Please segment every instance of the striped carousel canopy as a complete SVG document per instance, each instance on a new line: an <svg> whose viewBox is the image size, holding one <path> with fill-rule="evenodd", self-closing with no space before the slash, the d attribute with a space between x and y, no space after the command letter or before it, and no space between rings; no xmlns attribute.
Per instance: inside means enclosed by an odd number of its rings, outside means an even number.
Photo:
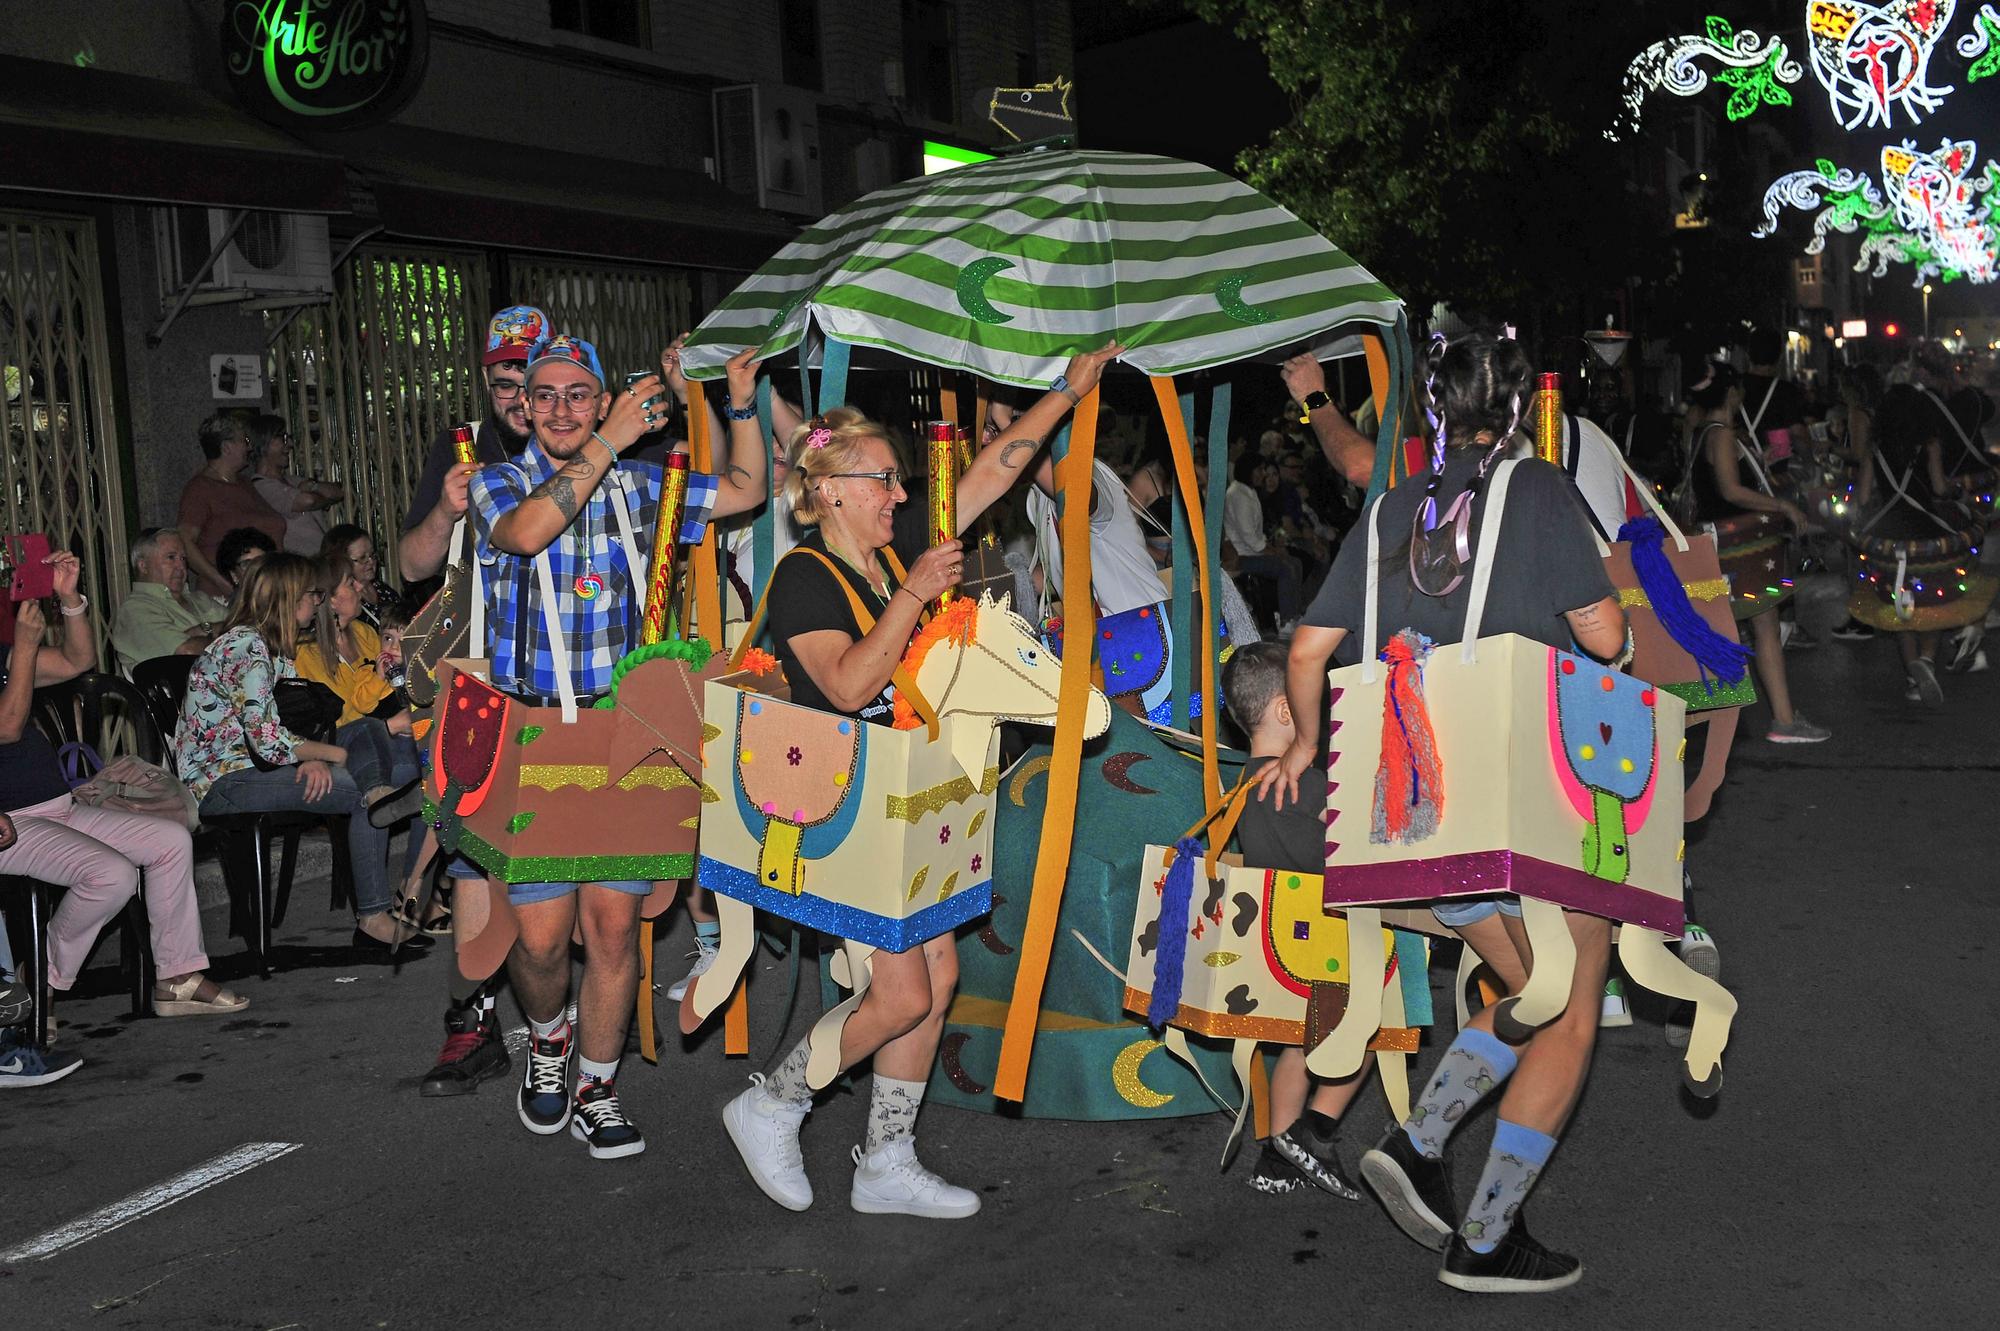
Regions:
<svg viewBox="0 0 2000 1331"><path fill-rule="evenodd" d="M1041 151L970 165L876 191L811 227L727 297L693 334L682 356L691 378L716 379L727 357L753 344L768 358L796 347L815 322L824 336L1025 387L1047 384L1074 354L1117 338L1128 348L1121 360L1151 375L1169 375L1276 353L1310 349L1322 359L1357 351L1354 325L1393 326L1398 299L1360 265L1285 209L1251 187L1205 166L1158 156L1113 152Z"/></svg>

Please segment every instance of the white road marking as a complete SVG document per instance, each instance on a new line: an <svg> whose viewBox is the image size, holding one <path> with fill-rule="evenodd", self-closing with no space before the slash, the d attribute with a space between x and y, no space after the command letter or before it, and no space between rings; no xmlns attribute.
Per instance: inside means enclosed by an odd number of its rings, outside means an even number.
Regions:
<svg viewBox="0 0 2000 1331"><path fill-rule="evenodd" d="M45 1259L91 1240L176 1203L217 1184L299 1149L300 1143L260 1142L246 1144L120 1201L108 1205L0 1253L0 1265Z"/></svg>

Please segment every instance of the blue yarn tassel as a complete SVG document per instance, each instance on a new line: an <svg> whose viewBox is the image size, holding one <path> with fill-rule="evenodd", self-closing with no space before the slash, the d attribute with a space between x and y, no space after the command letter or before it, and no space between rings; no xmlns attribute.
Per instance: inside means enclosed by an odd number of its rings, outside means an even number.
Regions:
<svg viewBox="0 0 2000 1331"><path fill-rule="evenodd" d="M1196 868L1207 849L1198 838L1189 837L1176 842L1175 855L1164 882L1157 929L1158 944L1154 964L1154 982L1147 1015L1148 1024L1155 1029L1166 1027L1176 1015L1180 1004Z"/></svg>
<svg viewBox="0 0 2000 1331"><path fill-rule="evenodd" d="M1731 685L1744 679L1752 653L1735 639L1721 635L1709 626L1689 600L1678 572L1672 566L1663 547L1665 532L1657 518L1643 517L1627 521L1619 530L1618 539L1629 544L1633 568L1659 622L1675 643L1690 654L1700 669L1705 690L1714 693L1711 675Z"/></svg>

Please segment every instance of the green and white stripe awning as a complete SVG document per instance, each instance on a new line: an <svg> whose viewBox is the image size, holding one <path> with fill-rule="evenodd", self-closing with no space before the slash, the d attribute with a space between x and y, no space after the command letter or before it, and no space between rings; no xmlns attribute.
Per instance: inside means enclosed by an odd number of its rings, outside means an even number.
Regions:
<svg viewBox="0 0 2000 1331"><path fill-rule="evenodd" d="M968 166L878 190L810 228L731 294L698 328L683 352L683 364L695 379L716 378L729 355L754 344L769 358L796 347L812 322L831 338L1025 386L1040 386L1059 374L1071 355L1117 338L1129 348L1121 360L1153 375L1174 374L1307 347L1323 358L1354 349L1337 341L1360 325L1393 326L1400 302L1371 274L1285 209L1248 186L1202 165L1142 154L1071 151L1031 153Z"/></svg>

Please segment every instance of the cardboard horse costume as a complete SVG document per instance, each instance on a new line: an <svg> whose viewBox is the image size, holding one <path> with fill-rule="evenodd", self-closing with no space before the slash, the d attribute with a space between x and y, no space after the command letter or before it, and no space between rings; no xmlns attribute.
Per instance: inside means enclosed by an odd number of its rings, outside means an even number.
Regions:
<svg viewBox="0 0 2000 1331"><path fill-rule="evenodd" d="M913 722L908 728L879 726L793 704L770 659L715 680L707 688L707 717L714 736L705 749L704 778L717 797L702 820L698 877L717 896L723 935L717 963L687 991L681 1027L690 1031L719 1006L737 980L754 944L753 909L847 939L834 977L854 993L815 1026L809 1080L824 1086L837 1069L838 1032L868 988L868 959L879 946L902 952L991 910L992 842L1000 720L1054 724L1061 668L1004 597L955 600L918 633L896 673L899 716ZM1101 735L1109 723L1109 703L1093 691L1087 729ZM865 634L874 621L849 588L850 607ZM822 557L805 549L787 558Z"/></svg>
<svg viewBox="0 0 2000 1331"><path fill-rule="evenodd" d="M1581 910L1623 923L1619 954L1631 979L1652 990L1696 1002L1697 1012L1686 1058L1688 1081L1700 1093L1714 1093L1735 1000L1716 983L1688 969L1666 946L1682 930L1682 767L1684 702L1659 687L1515 634L1479 637L1514 461L1495 469L1479 540L1463 643L1426 653L1399 633L1379 662L1380 502L1370 513L1362 663L1331 672L1325 903L1347 911L1353 948L1350 1002L1340 1025L1307 1059L1312 1072L1333 1078L1354 1071L1377 1027L1384 957L1372 941L1382 904L1510 893L1520 895L1535 962L1525 990L1498 1013L1506 1030L1522 1033L1556 1018L1568 1001L1575 954L1562 909Z"/></svg>

